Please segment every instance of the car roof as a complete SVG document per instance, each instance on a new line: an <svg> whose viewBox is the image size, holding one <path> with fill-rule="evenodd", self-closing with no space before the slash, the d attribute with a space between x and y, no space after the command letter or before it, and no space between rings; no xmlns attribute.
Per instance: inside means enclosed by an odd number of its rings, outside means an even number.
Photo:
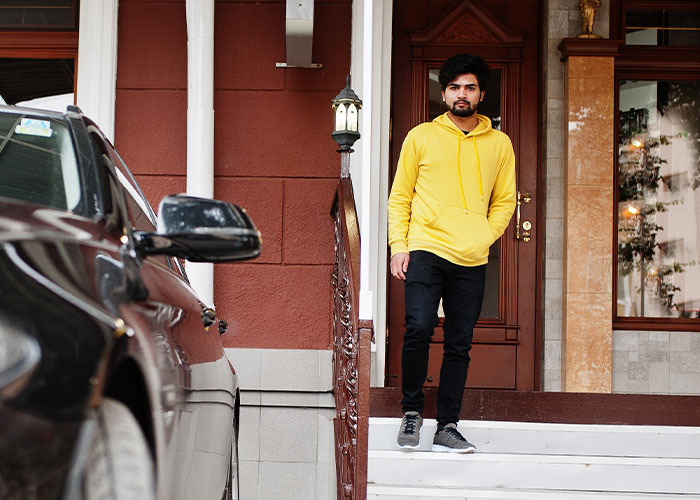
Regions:
<svg viewBox="0 0 700 500"><path fill-rule="evenodd" d="M63 121L67 118L69 114L76 113L82 115L82 111L77 106L69 105L65 113L57 111L26 107L4 104L6 105L0 105L0 113L17 114L29 114L42 117L50 118Z"/></svg>

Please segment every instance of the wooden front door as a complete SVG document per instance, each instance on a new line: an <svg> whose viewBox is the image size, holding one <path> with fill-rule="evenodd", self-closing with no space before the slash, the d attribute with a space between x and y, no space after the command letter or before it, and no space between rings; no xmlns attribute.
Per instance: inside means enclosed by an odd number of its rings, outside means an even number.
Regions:
<svg viewBox="0 0 700 500"><path fill-rule="evenodd" d="M394 0L392 91L392 183L402 142L409 129L444 112L437 75L441 64L448 56L466 52L480 55L490 64L491 72L485 100L479 107L479 112L490 117L494 125L511 137L516 156L517 182L520 203L506 232L490 249L487 271L486 293L480 319L475 330L467 387L524 390L539 390L538 338L539 256L538 250L539 206L538 178L539 132L539 73L538 52L540 4L537 0L465 0L456 3L439 0ZM405 325L403 283L389 276L389 322L386 385L400 386L402 339ZM443 336L441 319L433 338L426 386L438 386Z"/></svg>

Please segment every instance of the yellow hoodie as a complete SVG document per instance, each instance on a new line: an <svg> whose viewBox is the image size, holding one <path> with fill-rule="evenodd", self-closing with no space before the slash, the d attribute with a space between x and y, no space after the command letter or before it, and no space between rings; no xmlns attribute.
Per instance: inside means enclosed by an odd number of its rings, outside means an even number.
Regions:
<svg viewBox="0 0 700 500"><path fill-rule="evenodd" d="M475 266L487 263L489 246L504 233L516 206L515 159L511 142L507 135L492 128L490 118L477 114L478 124L467 136L444 113L432 121L421 124L409 131L403 144L388 204L388 235L392 254L424 249L459 265Z"/></svg>

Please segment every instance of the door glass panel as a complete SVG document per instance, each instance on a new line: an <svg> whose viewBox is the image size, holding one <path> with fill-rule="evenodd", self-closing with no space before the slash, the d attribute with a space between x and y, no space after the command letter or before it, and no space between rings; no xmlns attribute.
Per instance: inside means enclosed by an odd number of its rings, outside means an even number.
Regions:
<svg viewBox="0 0 700 500"><path fill-rule="evenodd" d="M490 247L486 273L486 279L485 294L480 318L499 318L499 278L500 256L500 238ZM486 88L486 95L484 100L479 106L478 112L490 118L494 129L501 130L502 116L501 94L502 82L502 69L491 69ZM442 89L438 79L439 69L430 69L429 74L429 93L428 116L430 121L446 111L441 94ZM440 308L439 315L443 318L442 308Z"/></svg>

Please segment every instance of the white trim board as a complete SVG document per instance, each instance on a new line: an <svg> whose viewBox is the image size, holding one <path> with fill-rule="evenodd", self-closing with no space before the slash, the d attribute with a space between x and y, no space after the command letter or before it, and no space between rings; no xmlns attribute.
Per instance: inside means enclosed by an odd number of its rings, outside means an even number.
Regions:
<svg viewBox="0 0 700 500"><path fill-rule="evenodd" d="M87 0L80 3L80 20L77 76L77 104L85 114L95 121L108 139L114 143L117 63L118 19L118 0Z"/></svg>

